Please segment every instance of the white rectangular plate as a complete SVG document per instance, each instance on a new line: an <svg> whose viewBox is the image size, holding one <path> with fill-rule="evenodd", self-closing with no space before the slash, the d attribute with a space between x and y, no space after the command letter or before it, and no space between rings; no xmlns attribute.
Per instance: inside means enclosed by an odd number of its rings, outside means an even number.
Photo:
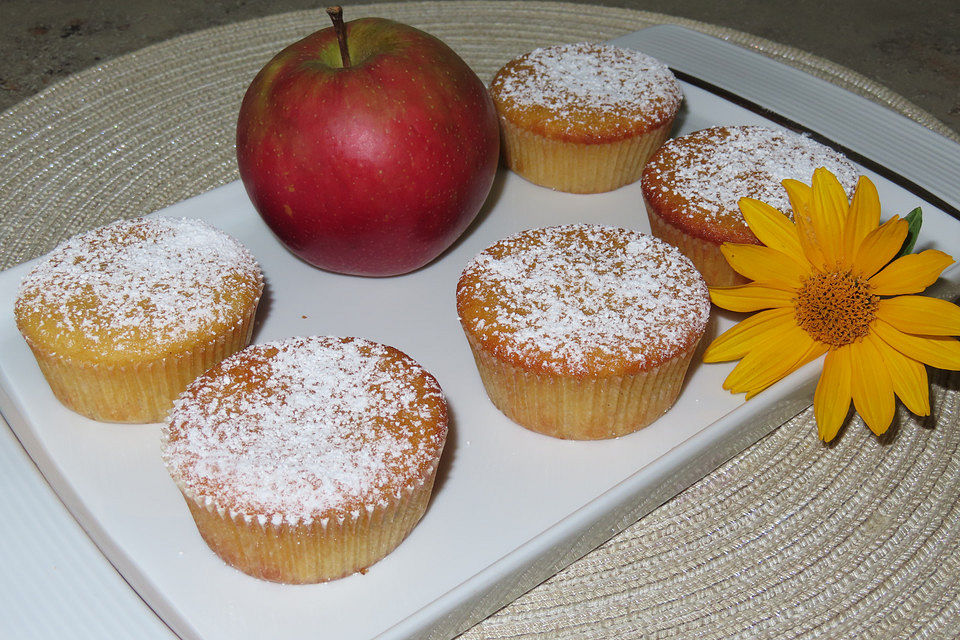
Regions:
<svg viewBox="0 0 960 640"><path fill-rule="evenodd" d="M186 639L235 640L270 637L363 639L367 638L450 637L615 534L807 405L819 367L815 362L746 404L720 387L731 365L693 365L676 406L659 421L635 434L607 442L558 441L520 428L501 415L487 400L456 316L454 292L461 269L475 254L499 238L527 228L587 220L648 231L639 184L599 195L571 195L540 188L502 170L486 207L463 239L432 265L411 275L386 279L366 279L321 272L299 261L281 247L256 215L238 182L167 208L158 215L202 217L241 240L257 257L267 277L267 291L253 340L259 342L295 335L321 334L361 336L393 345L414 357L438 378L451 404L453 423L432 502L422 521L399 548L364 574L321 585L285 586L255 580L224 565L200 539L185 504L159 461L159 425L110 425L84 419L63 408L53 397L15 327L12 314L17 285L32 263L0 273L0 408L14 432L65 505L127 581L176 633ZM763 81L785 76L796 82L816 79L711 38L673 27L654 27L618 41L644 50L689 73L715 80L732 60L747 67L760 94L749 99L763 104ZM887 216L923 205L925 224L919 248L957 249L960 229L958 221L891 181L864 168L877 183ZM686 103L678 134L717 124L770 124L761 116L697 86L685 84ZM941 161L960 167L957 146L888 111L878 111L881 124L907 136L914 144L945 148ZM815 87L818 106L840 98L862 109L873 109L869 102L824 83ZM818 128L819 113L788 106L778 112L834 140L844 137ZM950 207L960 202L948 185L920 184ZM840 143L869 159L884 155L858 139ZM715 314L714 333L732 324L731 317ZM862 125L859 111L850 109L843 117ZM8 436L0 441L7 450L17 445ZM955 285L959 279L956 268L945 276ZM81 562L98 564L95 553ZM135 611L136 602L117 605ZM699 46L700 58L687 59Z"/></svg>

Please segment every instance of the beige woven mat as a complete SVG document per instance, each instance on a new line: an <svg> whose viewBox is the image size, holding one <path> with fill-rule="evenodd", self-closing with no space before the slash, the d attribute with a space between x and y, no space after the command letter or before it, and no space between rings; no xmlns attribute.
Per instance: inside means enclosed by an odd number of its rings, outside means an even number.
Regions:
<svg viewBox="0 0 960 640"><path fill-rule="evenodd" d="M803 413L607 543L463 635L472 640L496 638L960 638L960 375L932 374L933 417L919 421L902 412L888 436L875 439L858 420L850 424L832 447L819 444L810 411ZM113 219L141 215L236 179L233 143L235 116L244 87L267 58L289 42L327 23L322 11L292 13L208 30L149 47L71 77L0 115L0 267L7 267L50 250L62 238ZM415 2L348 7L348 19L376 14L416 25L446 40L487 80L504 61L537 46L581 40L605 40L658 23L676 22L753 48L889 106L956 140L957 135L902 98L843 68L793 49L733 31L645 12L561 3L519 2Z"/></svg>

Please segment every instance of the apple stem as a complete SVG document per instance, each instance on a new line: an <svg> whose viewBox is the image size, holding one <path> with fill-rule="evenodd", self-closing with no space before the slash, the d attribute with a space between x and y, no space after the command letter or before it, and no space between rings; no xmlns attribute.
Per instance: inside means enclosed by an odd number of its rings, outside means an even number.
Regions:
<svg viewBox="0 0 960 640"><path fill-rule="evenodd" d="M342 6L327 7L326 11L332 21L337 37L342 60L343 67L346 68L351 66L350 58L346 38L346 30L342 15Z"/></svg>

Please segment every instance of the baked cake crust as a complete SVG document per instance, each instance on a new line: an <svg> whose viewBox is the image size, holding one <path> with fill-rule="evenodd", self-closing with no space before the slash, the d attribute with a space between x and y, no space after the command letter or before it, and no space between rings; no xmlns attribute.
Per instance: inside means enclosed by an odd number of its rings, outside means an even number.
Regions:
<svg viewBox="0 0 960 640"><path fill-rule="evenodd" d="M644 200L653 233L681 249L693 261L711 286L741 284L747 281L728 266L718 247L724 242L760 244L744 220L738 205L740 198L747 197L765 202L789 216L792 210L782 181L789 178L808 183L817 167L826 167L837 176L850 196L853 192L858 175L856 167L842 155L806 136L787 131L758 126L721 126L705 129L667 141L650 159L644 169L641 181Z"/></svg>
<svg viewBox="0 0 960 640"><path fill-rule="evenodd" d="M498 71L491 83L490 90L499 113L510 122L530 132L568 142L588 144L613 142L657 129L675 117L682 101L682 91L674 76L662 62L635 50L602 44L576 43L537 49L509 62Z"/></svg>

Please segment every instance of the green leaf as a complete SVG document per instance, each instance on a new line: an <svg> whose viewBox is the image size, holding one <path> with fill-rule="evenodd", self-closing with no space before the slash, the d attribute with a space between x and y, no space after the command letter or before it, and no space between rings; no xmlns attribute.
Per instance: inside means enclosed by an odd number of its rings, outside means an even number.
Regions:
<svg viewBox="0 0 960 640"><path fill-rule="evenodd" d="M921 208L917 207L904 217L908 224L908 233L900 249L895 258L911 253L914 247L922 225L922 215Z"/></svg>

